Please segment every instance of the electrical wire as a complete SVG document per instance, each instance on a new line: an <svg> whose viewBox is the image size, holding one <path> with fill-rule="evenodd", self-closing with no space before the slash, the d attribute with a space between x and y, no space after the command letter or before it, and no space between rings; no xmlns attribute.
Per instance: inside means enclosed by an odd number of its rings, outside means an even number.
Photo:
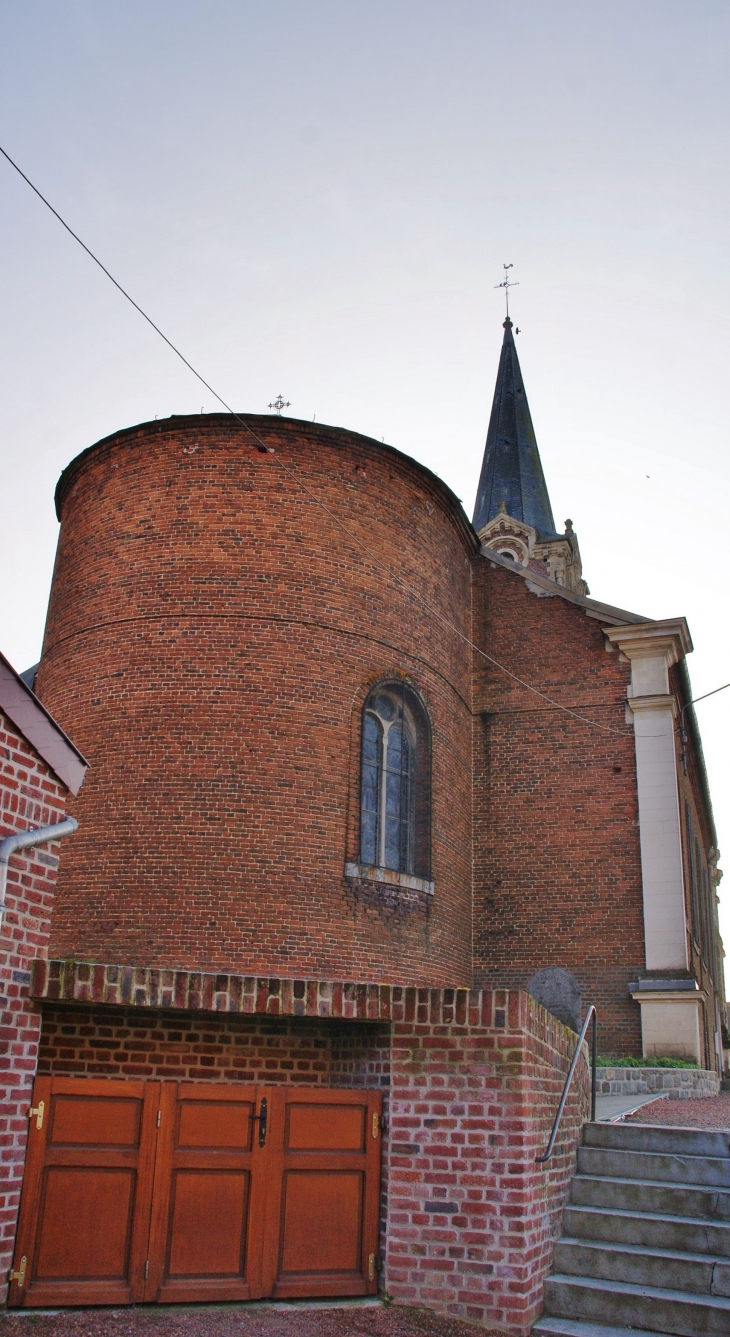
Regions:
<svg viewBox="0 0 730 1337"><path fill-rule="evenodd" d="M478 646L446 617L363 544L352 531L302 480L294 470L290 468L272 447L266 445L251 427L213 388L114 277L106 267L70 226L4 149L0 145L0 153L119 291L209 392L244 428L257 444L260 453L275 455L277 464L311 500L327 514L336 526L366 554L369 560L381 568L402 592L415 598L419 604L477 654L511 679L555 708L580 721L604 732L626 737L625 731L601 724L568 708L514 673Z"/></svg>

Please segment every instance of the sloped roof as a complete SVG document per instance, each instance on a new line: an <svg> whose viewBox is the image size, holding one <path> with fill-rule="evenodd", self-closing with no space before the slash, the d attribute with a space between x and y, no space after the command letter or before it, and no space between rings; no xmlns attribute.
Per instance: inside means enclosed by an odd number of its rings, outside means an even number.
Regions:
<svg viewBox="0 0 730 1337"><path fill-rule="evenodd" d="M89 764L5 657L0 652L0 708L61 782L75 795L81 787Z"/></svg>

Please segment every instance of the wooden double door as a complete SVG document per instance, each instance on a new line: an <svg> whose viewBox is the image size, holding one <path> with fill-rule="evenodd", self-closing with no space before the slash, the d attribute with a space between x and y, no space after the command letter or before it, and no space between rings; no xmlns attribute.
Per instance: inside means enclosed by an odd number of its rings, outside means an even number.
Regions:
<svg viewBox="0 0 730 1337"><path fill-rule="evenodd" d="M239 1301L263 1297L358 1296L376 1291L382 1098L379 1092L255 1086L52 1078L39 1078L35 1082L26 1167L9 1298L12 1306L115 1305L139 1302Z"/></svg>

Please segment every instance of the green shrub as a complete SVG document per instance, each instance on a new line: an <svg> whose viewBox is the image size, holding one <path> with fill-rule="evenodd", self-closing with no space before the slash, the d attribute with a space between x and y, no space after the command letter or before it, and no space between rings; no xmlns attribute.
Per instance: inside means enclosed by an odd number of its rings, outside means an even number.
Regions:
<svg viewBox="0 0 730 1337"><path fill-rule="evenodd" d="M699 1065L694 1061L665 1057L646 1058L598 1056L596 1062L597 1067L620 1068L663 1068L686 1069L698 1069Z"/></svg>

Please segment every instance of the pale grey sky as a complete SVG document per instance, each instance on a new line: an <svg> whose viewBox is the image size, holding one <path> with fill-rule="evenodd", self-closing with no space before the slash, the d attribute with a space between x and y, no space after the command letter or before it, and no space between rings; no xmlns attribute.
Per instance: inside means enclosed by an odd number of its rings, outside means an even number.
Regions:
<svg viewBox="0 0 730 1337"><path fill-rule="evenodd" d="M696 648L688 663L697 695L730 680L725 563L730 503L725 386L730 349L730 270L727 263L730 9L724 0L483 1L182 0L2 1L0 5L0 141L124 285L237 410L262 411L281 389L293 413L380 436L438 471L472 509L502 335L501 265L513 261L518 348L556 519L573 518L593 595L653 617L687 615ZM59 472L78 451L117 428L156 416L215 409L213 401L109 284L6 163L0 162L2 433L1 646L19 669L38 658L57 532L52 495ZM730 841L730 691L698 705L722 846Z"/></svg>

